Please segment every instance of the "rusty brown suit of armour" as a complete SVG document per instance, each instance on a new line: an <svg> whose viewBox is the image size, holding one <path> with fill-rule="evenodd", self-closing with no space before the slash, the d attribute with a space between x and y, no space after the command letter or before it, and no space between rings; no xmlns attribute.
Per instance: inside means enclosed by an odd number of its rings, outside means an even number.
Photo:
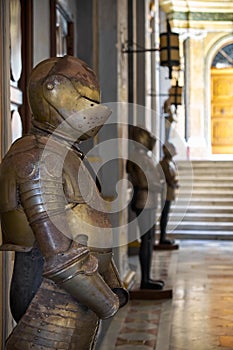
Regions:
<svg viewBox="0 0 233 350"><path fill-rule="evenodd" d="M3 238L2 250L12 250L24 254L38 247L44 261L43 272L43 281L7 341L6 350L49 349L86 350L94 348L99 320L113 316L121 305L127 303L127 292L123 287L112 259L111 238L111 227L103 201L92 178L88 172L75 145L77 141L84 140L95 135L109 115L107 108L99 104L99 89L94 74L81 60L69 56L52 58L44 61L33 69L29 83L29 99L33 114L31 133L24 136L13 144L3 160L0 169L0 207ZM22 268L22 284L26 277L27 269ZM19 289L23 287L18 279ZM73 120L68 118L74 116Z"/></svg>

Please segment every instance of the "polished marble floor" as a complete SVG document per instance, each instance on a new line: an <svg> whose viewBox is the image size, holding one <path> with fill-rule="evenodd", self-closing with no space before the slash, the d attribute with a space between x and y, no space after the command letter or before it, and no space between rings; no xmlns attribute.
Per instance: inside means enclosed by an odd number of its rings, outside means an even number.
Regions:
<svg viewBox="0 0 233 350"><path fill-rule="evenodd" d="M173 298L163 300L131 300L127 306L121 309L111 322L97 350L127 350L131 349L140 350L224 350L233 349L233 241L185 241L179 241L179 251L154 251L152 271L152 278L163 278L166 282L166 287L173 289ZM138 256L131 256L132 267L136 269L138 281L140 277L138 270Z"/></svg>

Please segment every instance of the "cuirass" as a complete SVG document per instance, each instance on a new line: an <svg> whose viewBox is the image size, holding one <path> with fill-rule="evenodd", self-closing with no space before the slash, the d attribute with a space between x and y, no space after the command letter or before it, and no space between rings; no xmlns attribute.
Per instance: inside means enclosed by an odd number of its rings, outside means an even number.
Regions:
<svg viewBox="0 0 233 350"><path fill-rule="evenodd" d="M157 194L160 190L160 181L158 172L157 165L153 160L148 154L148 153L143 151L137 150L132 154L130 159L127 163L127 171L130 175L130 179L134 188L135 193L134 196L134 206L139 209L148 208L157 208Z"/></svg>
<svg viewBox="0 0 233 350"><path fill-rule="evenodd" d="M90 234L94 238L90 239L90 245L95 245L95 241L101 239L96 233L96 226L98 226L100 235L105 236L104 240L106 241L106 235L103 231L110 229L111 226L106 215L106 210L102 199L91 176L85 167L77 151L48 137L30 135L17 140L12 146L7 155L3 160L0 169L0 207L3 239L2 250L6 250L25 251L30 250L35 240L34 235L30 227L30 221L35 220L37 214L43 216L43 212L52 213L61 210L66 210L68 221L74 236L70 238L76 239L75 234L77 225L81 226L86 234ZM28 211L29 221L21 205L21 197L28 199Z"/></svg>

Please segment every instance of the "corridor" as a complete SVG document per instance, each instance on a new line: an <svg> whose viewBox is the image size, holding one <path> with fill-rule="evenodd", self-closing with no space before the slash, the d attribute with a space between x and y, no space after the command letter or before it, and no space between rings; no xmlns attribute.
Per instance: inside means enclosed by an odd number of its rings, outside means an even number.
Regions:
<svg viewBox="0 0 233 350"><path fill-rule="evenodd" d="M128 305L119 312L111 323L98 350L127 350L131 349L140 350L202 350L233 349L233 273L232 269L233 263L233 241L217 241L180 240L179 251L155 251L153 259L152 278L164 278L167 288L172 287L173 293L172 299L148 301L131 300ZM137 267L138 256L132 256L130 260L133 268ZM139 279L138 268L136 273Z"/></svg>

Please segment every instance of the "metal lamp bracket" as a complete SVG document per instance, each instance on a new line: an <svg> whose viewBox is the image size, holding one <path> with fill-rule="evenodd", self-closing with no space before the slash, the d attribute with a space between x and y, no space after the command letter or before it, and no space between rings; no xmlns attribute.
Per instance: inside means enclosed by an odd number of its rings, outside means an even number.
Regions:
<svg viewBox="0 0 233 350"><path fill-rule="evenodd" d="M128 45L124 44L122 44L122 47L121 52L124 53L128 53L126 54L133 53L138 53L151 52L160 51L160 49L158 48L144 48L142 47L135 49L132 47ZM138 46L137 43L136 46Z"/></svg>

